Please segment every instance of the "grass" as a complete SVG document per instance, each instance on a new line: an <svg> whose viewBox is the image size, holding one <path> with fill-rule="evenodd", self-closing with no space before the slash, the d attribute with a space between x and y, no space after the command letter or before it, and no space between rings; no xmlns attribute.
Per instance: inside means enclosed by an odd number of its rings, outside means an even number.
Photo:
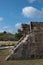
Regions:
<svg viewBox="0 0 43 65"><path fill-rule="evenodd" d="M16 41L0 41L0 45L12 45L18 42Z"/></svg>
<svg viewBox="0 0 43 65"><path fill-rule="evenodd" d="M15 60L11 61L10 59L10 61L6 61L4 60L5 58L9 53L9 49L3 49L5 50L0 50L0 65L43 65L43 59L39 59L31 60Z"/></svg>
<svg viewBox="0 0 43 65"><path fill-rule="evenodd" d="M0 65L43 65L43 59L39 59L37 60L20 60L8 61L0 62Z"/></svg>
<svg viewBox="0 0 43 65"><path fill-rule="evenodd" d="M9 49L2 49L4 50L0 50L0 61L4 61L4 60L9 53Z"/></svg>

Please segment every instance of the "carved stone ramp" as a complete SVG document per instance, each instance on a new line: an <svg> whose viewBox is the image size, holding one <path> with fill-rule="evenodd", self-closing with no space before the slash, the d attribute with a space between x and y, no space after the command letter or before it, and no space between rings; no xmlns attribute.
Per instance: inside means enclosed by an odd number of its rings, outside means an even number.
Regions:
<svg viewBox="0 0 43 65"><path fill-rule="evenodd" d="M11 54L6 57L5 60L8 60L9 58L14 52L21 44L25 43L28 38L30 35L31 34L27 34L27 35L22 37L18 42L17 44L12 51Z"/></svg>

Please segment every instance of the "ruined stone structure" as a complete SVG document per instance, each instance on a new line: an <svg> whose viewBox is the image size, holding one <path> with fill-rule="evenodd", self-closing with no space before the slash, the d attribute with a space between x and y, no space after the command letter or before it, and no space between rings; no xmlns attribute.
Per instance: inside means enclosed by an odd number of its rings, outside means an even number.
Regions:
<svg viewBox="0 0 43 65"><path fill-rule="evenodd" d="M29 24L22 24L22 28L21 33L23 33L23 36L14 47L10 55L6 58L8 60L9 59L13 60L11 59L32 59L39 58L43 58L43 22L32 22Z"/></svg>

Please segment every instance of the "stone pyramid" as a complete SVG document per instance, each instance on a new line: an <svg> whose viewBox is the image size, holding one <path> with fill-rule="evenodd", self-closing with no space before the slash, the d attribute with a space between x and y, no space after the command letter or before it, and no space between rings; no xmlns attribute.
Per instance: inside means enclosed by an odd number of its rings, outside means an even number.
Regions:
<svg viewBox="0 0 43 65"><path fill-rule="evenodd" d="M14 47L12 50L12 53L11 51L10 56L9 54L6 58L6 60L12 60L17 59L15 60L20 59L18 60L23 59L30 59L43 58L43 22L32 22L29 24L23 24L22 27L21 33L22 31L23 35L22 37Z"/></svg>

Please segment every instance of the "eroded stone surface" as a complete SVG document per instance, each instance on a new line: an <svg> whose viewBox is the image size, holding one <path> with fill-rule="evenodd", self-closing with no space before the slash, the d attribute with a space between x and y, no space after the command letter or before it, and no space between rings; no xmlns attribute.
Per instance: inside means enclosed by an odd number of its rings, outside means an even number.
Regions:
<svg viewBox="0 0 43 65"><path fill-rule="evenodd" d="M29 24L23 24L25 25L21 27L23 28L21 32L22 32L24 36L23 35L23 39L19 41L19 42L16 46L15 48L14 46L13 53L13 54L8 58L12 60L13 59L31 59L35 58L33 59L38 58L43 58L43 22L32 22L28 25Z"/></svg>

